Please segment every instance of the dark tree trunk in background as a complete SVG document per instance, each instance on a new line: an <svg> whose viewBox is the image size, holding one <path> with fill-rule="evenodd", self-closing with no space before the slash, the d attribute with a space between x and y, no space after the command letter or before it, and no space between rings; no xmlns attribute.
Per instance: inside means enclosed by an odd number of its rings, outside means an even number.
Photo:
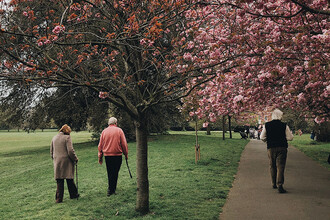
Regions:
<svg viewBox="0 0 330 220"><path fill-rule="evenodd" d="M206 133L207 135L211 135L211 129L209 124L207 127L207 132Z"/></svg>
<svg viewBox="0 0 330 220"><path fill-rule="evenodd" d="M329 142L330 140L330 122L324 122L318 125L317 126L316 138L317 141L325 142Z"/></svg>
<svg viewBox="0 0 330 220"><path fill-rule="evenodd" d="M223 140L225 140L225 134L226 130L225 125L225 116L223 116L222 120L222 124L223 136Z"/></svg>
<svg viewBox="0 0 330 220"><path fill-rule="evenodd" d="M228 115L228 124L230 135L230 139L232 139L232 135L231 122L231 117L232 116Z"/></svg>

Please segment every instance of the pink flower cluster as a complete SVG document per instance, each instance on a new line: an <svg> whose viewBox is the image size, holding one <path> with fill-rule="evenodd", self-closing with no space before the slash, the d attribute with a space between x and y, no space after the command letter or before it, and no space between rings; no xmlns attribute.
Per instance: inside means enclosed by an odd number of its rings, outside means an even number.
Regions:
<svg viewBox="0 0 330 220"><path fill-rule="evenodd" d="M99 98L104 99L108 97L109 95L109 93L107 92L99 92Z"/></svg>
<svg viewBox="0 0 330 220"><path fill-rule="evenodd" d="M44 46L52 43L53 42L58 40L58 36L54 35L50 35L48 38L44 37L43 37L39 39L38 38L37 45L41 47L42 46Z"/></svg>
<svg viewBox="0 0 330 220"><path fill-rule="evenodd" d="M235 96L233 99L233 102L236 103L242 101L244 97L241 95L237 95L239 96Z"/></svg>
<svg viewBox="0 0 330 220"><path fill-rule="evenodd" d="M55 27L52 31L53 33L58 35L59 34L65 31L65 26L61 25L59 25L55 26Z"/></svg>

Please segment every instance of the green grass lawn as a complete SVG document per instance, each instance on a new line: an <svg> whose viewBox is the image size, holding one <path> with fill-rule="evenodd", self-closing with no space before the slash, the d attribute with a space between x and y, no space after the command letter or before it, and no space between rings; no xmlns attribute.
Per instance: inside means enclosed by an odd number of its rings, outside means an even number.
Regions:
<svg viewBox="0 0 330 220"><path fill-rule="evenodd" d="M19 132L15 131L10 131L10 132L2 130L0 133L0 154L5 153L15 152L22 151L28 151L36 149L37 150L46 146L50 147L51 139L58 132L55 130L46 130L43 132L39 131L33 132L28 133L23 131ZM81 143L86 142L91 140L92 133L85 131L80 132L72 132L71 135L75 143Z"/></svg>
<svg viewBox="0 0 330 220"><path fill-rule="evenodd" d="M330 170L330 165L327 161L328 158L330 153L330 143L322 142L317 142L310 139L310 134L304 134L301 136L295 135L293 141L290 143L301 151L306 155L308 156Z"/></svg>
<svg viewBox="0 0 330 220"><path fill-rule="evenodd" d="M200 132L201 159L196 166L194 158L194 146L195 138L192 132L174 132L169 135L151 136L149 143L149 155L150 213L144 217L135 212L136 188L136 148L135 143L129 143L129 163L133 176L131 180L124 162L119 174L117 195L106 197L107 181L105 163L101 166L97 162L97 142L78 143L90 139L90 134L86 132L72 134L75 149L78 156L79 192L82 197L77 200L71 200L65 187L64 202L60 204L55 203L56 182L53 178L53 165L49 153L49 146L51 138L57 132L39 132L30 134L13 132L0 132L0 219L218 219L235 175L242 150L247 143L246 139L241 141L236 133L233 139L221 140L221 133L213 132L211 136L207 136L204 132Z"/></svg>

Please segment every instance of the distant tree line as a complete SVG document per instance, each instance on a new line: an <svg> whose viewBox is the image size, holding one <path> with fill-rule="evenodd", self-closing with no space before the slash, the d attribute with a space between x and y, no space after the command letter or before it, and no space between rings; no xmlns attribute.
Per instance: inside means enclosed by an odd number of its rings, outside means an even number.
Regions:
<svg viewBox="0 0 330 220"><path fill-rule="evenodd" d="M135 140L135 130L134 123L127 113L106 101L102 102L99 98L99 94L81 87L77 88L65 87L50 90L34 88L28 85L20 85L1 82L0 119L0 129L3 130L17 129L18 131L23 129L29 132L37 129L54 128L59 128L64 124L69 124L74 131L90 130L94 132L93 137L98 138L100 133L107 125L107 119L112 116L117 117L119 125L125 132L128 140ZM180 103L173 103L169 104L162 104L161 107L149 108L150 114L148 120L149 128L148 133L164 133L176 124L188 123L183 121L179 111L176 105L180 105Z"/></svg>
<svg viewBox="0 0 330 220"><path fill-rule="evenodd" d="M98 139L101 132L107 125L107 119L111 116L117 117L119 125L124 130L128 140L135 140L135 130L134 123L127 113L106 101L102 102L99 98L99 94L81 87L76 88L66 87L61 87L53 90L36 88L30 85L14 84L2 81L0 85L1 89L0 93L1 97L0 102L0 130L6 130L15 129L29 132L38 129L55 128L59 128L64 124L69 124L74 131L89 130L93 132L92 137ZM195 130L194 122L188 122L185 113L179 112L178 107L183 103L179 103L163 104L160 106L149 109L148 128L148 134L152 133L163 134L169 130L184 131L191 131ZM319 141L329 141L329 137L328 126L321 126L311 121L307 121L299 116L298 113L291 110L285 110L284 120L294 132L300 130L304 133L308 133L315 132ZM223 130L221 117L214 123L210 123L208 129L209 130ZM233 119L232 126L233 130L238 127L244 125L243 121L238 122ZM203 122L201 119L198 123L198 130L207 130L202 126ZM227 123L225 130L230 131Z"/></svg>

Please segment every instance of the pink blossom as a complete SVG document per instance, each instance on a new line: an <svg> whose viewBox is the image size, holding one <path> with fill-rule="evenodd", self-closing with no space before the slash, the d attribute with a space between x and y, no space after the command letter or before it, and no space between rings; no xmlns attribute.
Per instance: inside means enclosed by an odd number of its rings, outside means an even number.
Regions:
<svg viewBox="0 0 330 220"><path fill-rule="evenodd" d="M145 45L146 43L145 39L141 39L140 41L140 45Z"/></svg>
<svg viewBox="0 0 330 220"><path fill-rule="evenodd" d="M187 49L191 49L194 48L195 45L193 41L190 41L187 46Z"/></svg>
<svg viewBox="0 0 330 220"><path fill-rule="evenodd" d="M62 25L57 25L53 30L52 32L55 34L58 34L65 31L65 27Z"/></svg>
<svg viewBox="0 0 330 220"><path fill-rule="evenodd" d="M210 116L210 121L212 122L216 122L217 118L218 117L212 116Z"/></svg>
<svg viewBox="0 0 330 220"><path fill-rule="evenodd" d="M4 61L4 62L5 67L9 68L7 69L12 68L12 64L6 61Z"/></svg>
<svg viewBox="0 0 330 220"><path fill-rule="evenodd" d="M320 124L326 121L325 120L324 118L320 118L319 116L314 119L314 121L318 124Z"/></svg>
<svg viewBox="0 0 330 220"><path fill-rule="evenodd" d="M188 61L191 61L193 58L191 54L192 53L185 53L183 56L184 59Z"/></svg>
<svg viewBox="0 0 330 220"><path fill-rule="evenodd" d="M301 66L296 66L294 69L294 71L298 72L302 72L303 71L303 67Z"/></svg>
<svg viewBox="0 0 330 220"><path fill-rule="evenodd" d="M154 45L154 41L149 40L148 45L150 47L152 47Z"/></svg>
<svg viewBox="0 0 330 220"><path fill-rule="evenodd" d="M305 96L304 98L304 93L300 93L297 97L298 99L298 103L301 103L306 101Z"/></svg>
<svg viewBox="0 0 330 220"><path fill-rule="evenodd" d="M244 97L241 95L237 95L239 96L235 96L233 100L235 104L236 103L242 101Z"/></svg>
<svg viewBox="0 0 330 220"><path fill-rule="evenodd" d="M105 99L106 98L109 96L108 92L99 92L99 98Z"/></svg>
<svg viewBox="0 0 330 220"><path fill-rule="evenodd" d="M330 92L330 86L329 84L326 88L327 91Z"/></svg>

